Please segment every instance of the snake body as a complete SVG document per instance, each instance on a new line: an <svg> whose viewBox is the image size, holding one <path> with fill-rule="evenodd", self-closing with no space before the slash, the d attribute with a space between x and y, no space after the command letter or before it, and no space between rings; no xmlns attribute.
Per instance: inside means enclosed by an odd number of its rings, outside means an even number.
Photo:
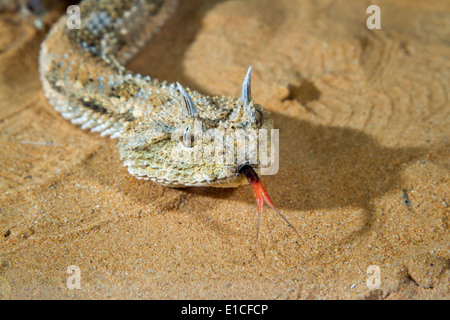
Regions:
<svg viewBox="0 0 450 320"><path fill-rule="evenodd" d="M246 162L239 161L235 154L232 162L204 161L187 161L182 156L196 151L200 152L212 147L212 141L207 139L193 139L194 126L205 136L215 130L237 130L241 132L262 128L270 131L273 125L269 112L253 102L250 92L250 69L244 80L241 97L210 97L184 87L177 83L170 83L130 72L124 66L160 27L176 6L176 0L84 0L79 6L81 24L79 28L68 28L67 16L61 17L51 29L42 44L40 55L40 75L45 95L52 106L64 117L82 128L97 132L101 135L119 139L118 146L122 160L130 173L140 179L147 179L166 186L181 187L194 186L236 187L246 181L245 176L238 171ZM241 147L235 139L234 146L238 151ZM258 170L258 160L251 166Z"/></svg>
<svg viewBox="0 0 450 320"><path fill-rule="evenodd" d="M162 81L128 71L124 66L163 23L176 6L176 0L84 0L78 8L82 18L80 28L68 28L67 17L61 17L52 28L42 44L39 59L41 80L45 95L55 110L75 124L105 136L119 139L118 148L124 164L132 175L170 187L206 186L219 187L236 187L248 181L253 189L258 204L257 251L263 206L265 202L299 235L297 231L282 214L278 212L256 173L268 162L263 161L254 147L260 148L261 136L249 135L253 142L249 144L246 135L257 131L266 133L265 148L271 148L271 131L273 124L270 113L254 102L251 96L251 66L244 78L241 97L210 97L176 84ZM203 157L195 158L199 155L216 154L213 158Z"/></svg>

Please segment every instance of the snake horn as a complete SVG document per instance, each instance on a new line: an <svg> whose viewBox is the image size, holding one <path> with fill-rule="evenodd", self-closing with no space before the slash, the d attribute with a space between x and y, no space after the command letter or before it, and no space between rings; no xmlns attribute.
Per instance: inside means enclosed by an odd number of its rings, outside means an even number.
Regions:
<svg viewBox="0 0 450 320"><path fill-rule="evenodd" d="M178 89L182 95L183 98L185 103L186 110L188 114L189 115L195 118L196 117L198 112L193 101L189 95L185 90L180 83L176 82L177 84Z"/></svg>
<svg viewBox="0 0 450 320"><path fill-rule="evenodd" d="M243 102L241 103L248 104L252 100L251 93L251 76L252 66L250 66L244 79L242 87L242 92L240 100Z"/></svg>

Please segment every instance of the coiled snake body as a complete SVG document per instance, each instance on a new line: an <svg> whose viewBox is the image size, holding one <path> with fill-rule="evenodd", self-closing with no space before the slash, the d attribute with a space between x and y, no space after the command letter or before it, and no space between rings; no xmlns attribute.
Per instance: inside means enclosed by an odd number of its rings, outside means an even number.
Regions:
<svg viewBox="0 0 450 320"><path fill-rule="evenodd" d="M195 127L203 137L215 131L239 130L243 132L265 128L269 132L274 127L269 113L254 102L251 96L250 83L251 67L244 79L241 97L211 97L175 84L131 73L124 66L162 24L176 6L176 0L85 0L80 4L81 24L78 28L68 28L67 17L60 18L50 31L42 45L40 55L40 74L45 95L53 107L64 117L82 128L97 132L101 135L119 139L119 152L129 172L138 178L173 187L199 186L236 187L248 180L251 184L257 198L259 211L258 234L264 200L275 210L256 173L260 166L259 159L252 163L242 162L234 155L233 161L189 161L190 157L185 157L187 153L205 150L212 147L212 139L197 139L194 135ZM236 139L233 147L238 151L241 147Z"/></svg>

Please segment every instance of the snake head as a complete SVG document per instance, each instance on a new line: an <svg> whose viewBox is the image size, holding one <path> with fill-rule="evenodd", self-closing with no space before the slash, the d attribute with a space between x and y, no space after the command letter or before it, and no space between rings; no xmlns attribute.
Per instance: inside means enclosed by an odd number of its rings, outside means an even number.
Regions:
<svg viewBox="0 0 450 320"><path fill-rule="evenodd" d="M271 132L273 125L270 113L254 102L251 96L251 66L244 79L240 98L226 97L209 97L192 90L186 89L178 83L159 89L166 90L163 97L170 97L163 106L150 116L140 121L134 121L135 125L129 127L120 137L119 148L122 157L130 173L142 179L148 179L164 185L178 187L195 186L234 187L246 182L245 176L238 171L245 165L251 165L257 172L261 165L259 150L261 134L265 135L266 150L270 150Z"/></svg>

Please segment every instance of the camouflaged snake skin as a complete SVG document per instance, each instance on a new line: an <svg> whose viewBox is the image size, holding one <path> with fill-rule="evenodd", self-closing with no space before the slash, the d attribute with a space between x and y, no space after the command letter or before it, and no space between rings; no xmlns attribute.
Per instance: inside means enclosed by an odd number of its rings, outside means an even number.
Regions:
<svg viewBox="0 0 450 320"><path fill-rule="evenodd" d="M81 16L81 29L69 29L66 24L67 16L61 17L51 30L42 45L40 56L40 73L45 95L53 107L64 117L82 128L97 132L101 135L119 139L118 145L121 157L129 172L138 178L150 180L163 185L176 187L195 186L236 187L247 180L239 171L243 164L236 160L231 165L209 161L194 163L175 158L177 154L206 149L211 146L211 141L197 141L191 137L195 122L201 123L200 129L205 136L214 129L247 131L261 128L269 130L274 126L269 113L253 102L250 92L250 69L245 78L240 98L206 96L178 85L128 72L124 66L163 23L176 6L176 0L114 0L104 1L86 0L79 5ZM237 149L242 148L236 140L233 145ZM258 163L251 165L258 171Z"/></svg>

